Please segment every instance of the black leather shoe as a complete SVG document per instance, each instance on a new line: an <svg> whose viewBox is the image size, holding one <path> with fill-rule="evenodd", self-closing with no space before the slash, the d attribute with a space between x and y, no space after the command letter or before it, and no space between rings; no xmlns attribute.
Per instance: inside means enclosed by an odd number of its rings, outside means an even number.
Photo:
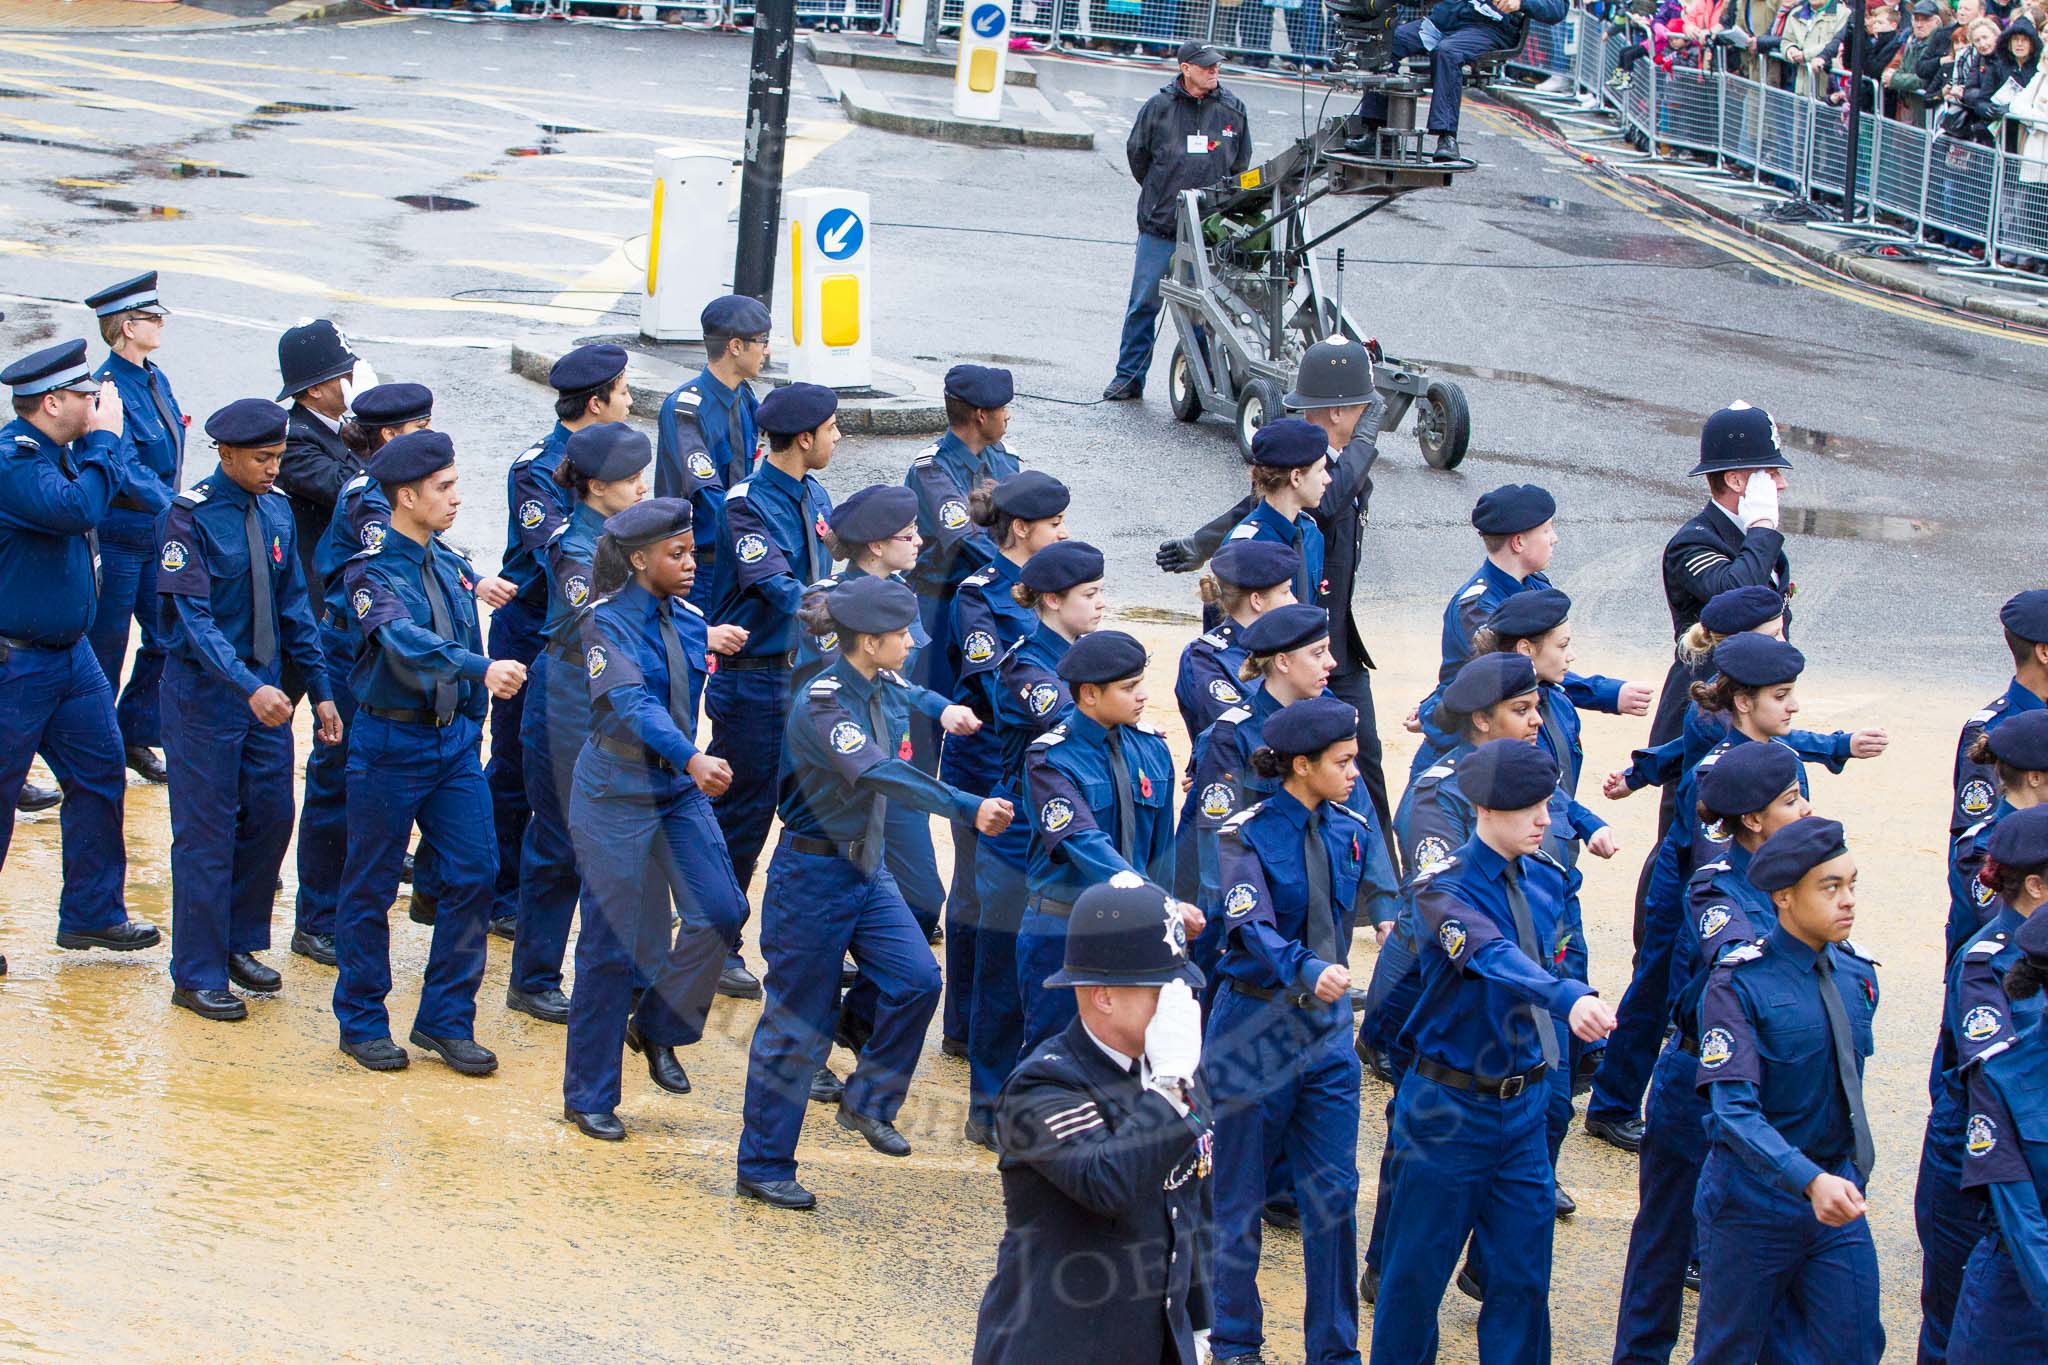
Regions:
<svg viewBox="0 0 2048 1365"><path fill-rule="evenodd" d="M508 985L505 1002L507 1008L551 1024L566 1025L569 1013L569 999L560 989L554 988L534 993L525 992Z"/></svg>
<svg viewBox="0 0 2048 1365"><path fill-rule="evenodd" d="M120 924L84 932L57 932L56 943L60 948L78 950L99 948L114 951L134 951L154 947L162 941L162 935L156 927L144 921L130 919Z"/></svg>
<svg viewBox="0 0 2048 1365"><path fill-rule="evenodd" d="M738 999L760 999L763 993L760 981L742 964L731 964L721 972L716 989L718 995Z"/></svg>
<svg viewBox="0 0 2048 1365"><path fill-rule="evenodd" d="M1574 1099L1589 1093L1605 1055L1605 1044L1583 1052L1574 1064L1571 1094Z"/></svg>
<svg viewBox="0 0 2048 1365"><path fill-rule="evenodd" d="M169 774L162 758L151 748L144 746L128 746L125 750L125 765L134 771L146 781L155 784L166 784L169 780Z"/></svg>
<svg viewBox="0 0 2048 1365"><path fill-rule="evenodd" d="M1700 1267L1698 1261L1689 1261L1684 1274L1684 1288L1698 1294L1701 1287L1701 1280Z"/></svg>
<svg viewBox="0 0 2048 1365"><path fill-rule="evenodd" d="M1346 992L1353 1015L1361 1014L1365 1007L1367 999L1367 992L1363 988L1352 987Z"/></svg>
<svg viewBox="0 0 2048 1365"><path fill-rule="evenodd" d="M62 794L59 788L25 781L17 799L17 810L26 813L35 813L51 809L61 804Z"/></svg>
<svg viewBox="0 0 2048 1365"><path fill-rule="evenodd" d="M236 1021L244 1019L247 1014L246 1002L228 990L190 990L174 986L172 1001L174 1005L188 1010L208 1020L221 1021Z"/></svg>
<svg viewBox="0 0 2048 1365"><path fill-rule="evenodd" d="M673 1094L689 1094L692 1088L688 1075L676 1057L672 1046L652 1044L629 1022L625 1037L627 1047L635 1053L644 1055L650 1079L660 1088Z"/></svg>
<svg viewBox="0 0 2048 1365"><path fill-rule="evenodd" d="M251 953L237 953L229 955L228 974L231 981L246 990L259 993L277 993L282 987L282 978L279 972L263 963Z"/></svg>
<svg viewBox="0 0 2048 1365"><path fill-rule="evenodd" d="M1598 1118L1588 1115L1584 1121L1585 1131L1590 1135L1629 1153L1639 1153L1644 1134L1644 1124L1640 1118L1633 1117L1617 1120Z"/></svg>
<svg viewBox="0 0 2048 1365"><path fill-rule="evenodd" d="M908 1156L911 1152L910 1143L887 1121L856 1113L842 1104L837 1112L836 1120L840 1126L863 1136L871 1147L881 1154L893 1157Z"/></svg>
<svg viewBox="0 0 2048 1365"><path fill-rule="evenodd" d="M489 925L489 931L492 935L508 941L514 941L516 934L516 917L510 916L492 918Z"/></svg>
<svg viewBox="0 0 2048 1365"><path fill-rule="evenodd" d="M1456 1276L1457 1288L1468 1297L1479 1302L1484 1302L1484 1292L1482 1287L1473 1275L1468 1263L1460 1266Z"/></svg>
<svg viewBox="0 0 2048 1365"><path fill-rule="evenodd" d="M1129 401L1142 399L1143 387L1142 382L1137 380L1115 379L1103 390L1102 399L1109 402Z"/></svg>
<svg viewBox="0 0 2048 1365"><path fill-rule="evenodd" d="M1281 1230L1299 1230L1300 1224L1299 1211L1295 1206L1277 1202L1268 1202L1262 1207L1261 1218L1267 1226Z"/></svg>
<svg viewBox="0 0 2048 1365"><path fill-rule="evenodd" d="M1555 1217L1559 1221L1568 1221L1576 1214L1578 1206L1572 1196L1560 1186L1554 1186Z"/></svg>
<svg viewBox="0 0 2048 1365"><path fill-rule="evenodd" d="M579 1112L565 1106L563 1113L565 1120L572 1122L580 1132L589 1137L605 1141L624 1141L627 1132L614 1112Z"/></svg>
<svg viewBox="0 0 2048 1365"><path fill-rule="evenodd" d="M814 1102L836 1105L840 1102L844 1092L844 1082L828 1067L820 1067L815 1073L810 1086L809 1099Z"/></svg>
<svg viewBox="0 0 2048 1365"><path fill-rule="evenodd" d="M1456 136L1449 134L1441 134L1438 138L1431 159L1437 162L1446 162L1462 159Z"/></svg>
<svg viewBox="0 0 2048 1365"><path fill-rule="evenodd" d="M964 1122L963 1135L969 1143L982 1147L990 1152L999 1154L999 1149L991 1128L970 1118Z"/></svg>
<svg viewBox="0 0 2048 1365"><path fill-rule="evenodd" d="M333 936L329 935L314 934L304 930L295 930L290 943L290 952L332 968L338 964Z"/></svg>
<svg viewBox="0 0 2048 1365"><path fill-rule="evenodd" d="M964 1041L948 1037L942 1037L941 1046L941 1051L944 1056L964 1059L969 1056L968 1044Z"/></svg>
<svg viewBox="0 0 2048 1365"><path fill-rule="evenodd" d="M858 1055L874 1032L872 1022L859 1019L842 1008L835 1031L834 1040L836 1044Z"/></svg>
<svg viewBox="0 0 2048 1365"><path fill-rule="evenodd" d="M413 853L407 852L402 861L400 875L400 883L410 886L413 880L415 859Z"/></svg>
<svg viewBox="0 0 2048 1365"><path fill-rule="evenodd" d="M440 1038L428 1035L416 1028L409 1034L409 1042L440 1056L449 1067L464 1075L481 1076L490 1074L497 1069L498 1060L495 1054L470 1039Z"/></svg>
<svg viewBox="0 0 2048 1365"><path fill-rule="evenodd" d="M941 924L935 923L927 933L927 941L929 945L937 946L944 942L944 932Z"/></svg>
<svg viewBox="0 0 2048 1365"><path fill-rule="evenodd" d="M387 1036L359 1043L341 1042L341 1050L367 1069L374 1071L396 1071L406 1069L410 1061L409 1054Z"/></svg>
<svg viewBox="0 0 2048 1365"><path fill-rule="evenodd" d="M0 955L0 976L5 976L7 973L7 962L4 955Z"/></svg>
<svg viewBox="0 0 2048 1365"><path fill-rule="evenodd" d="M410 895L408 905L408 916L413 922L431 927L436 923L438 907L437 899L415 888Z"/></svg>
<svg viewBox="0 0 2048 1365"><path fill-rule="evenodd" d="M1375 1304L1380 1280L1379 1270L1368 1264L1362 1273L1358 1288L1361 1303L1370 1306Z"/></svg>
<svg viewBox="0 0 2048 1365"><path fill-rule="evenodd" d="M741 1178L736 1181L736 1192L739 1196L753 1199L777 1208L792 1210L810 1210L816 1206L816 1197L794 1179L758 1182Z"/></svg>

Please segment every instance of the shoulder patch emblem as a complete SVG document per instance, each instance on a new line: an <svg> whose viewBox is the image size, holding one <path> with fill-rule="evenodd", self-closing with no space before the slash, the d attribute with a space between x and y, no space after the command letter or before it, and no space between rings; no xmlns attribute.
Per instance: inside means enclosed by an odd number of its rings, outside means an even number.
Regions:
<svg viewBox="0 0 2048 1365"><path fill-rule="evenodd" d="M838 650L840 644L839 637L836 631L831 631L818 638L817 647L821 653L831 653Z"/></svg>
<svg viewBox="0 0 2048 1365"><path fill-rule="evenodd" d="M1989 1155L1998 1146L1996 1123L1983 1113L1973 1113L1966 1124L1966 1150L1972 1158L1980 1159Z"/></svg>
<svg viewBox="0 0 2048 1365"><path fill-rule="evenodd" d="M987 631L976 630L969 633L963 643L963 656L970 661L978 663L985 662L994 656L995 648L995 638Z"/></svg>
<svg viewBox="0 0 2048 1365"><path fill-rule="evenodd" d="M364 548L374 551L381 551L388 529L385 523L373 521L364 524L359 533L359 538Z"/></svg>
<svg viewBox="0 0 2048 1365"><path fill-rule="evenodd" d="M1450 863L1451 849L1447 841L1440 836L1430 835L1418 840L1414 852L1414 860L1418 870L1435 871Z"/></svg>
<svg viewBox="0 0 2048 1365"><path fill-rule="evenodd" d="M691 453L687 460L689 472L695 477L701 480L710 480L716 478L716 470L706 451L698 450Z"/></svg>
<svg viewBox="0 0 2048 1365"><path fill-rule="evenodd" d="M608 665L608 655L604 646L591 646L586 652L586 664L588 675L591 679L596 679L604 673Z"/></svg>
<svg viewBox="0 0 2048 1365"><path fill-rule="evenodd" d="M590 586L588 580L580 575L571 575L564 580L564 596L571 606L582 607L589 598Z"/></svg>
<svg viewBox="0 0 2048 1365"><path fill-rule="evenodd" d="M1257 903L1257 895L1254 887L1248 883L1238 883L1230 888L1224 898L1224 907L1228 915L1234 918L1241 917L1249 913Z"/></svg>
<svg viewBox="0 0 2048 1365"><path fill-rule="evenodd" d="M957 530L966 526L970 521L966 505L957 499L948 499L939 507L938 518L942 526L950 530Z"/></svg>
<svg viewBox="0 0 2048 1365"><path fill-rule="evenodd" d="M172 540L165 542L161 552L161 568L167 572L176 572L183 569L189 561L189 554L186 546L181 541Z"/></svg>
<svg viewBox="0 0 2048 1365"><path fill-rule="evenodd" d="M1733 1037L1726 1028L1714 1027L1709 1029L1701 1036L1699 1057L1701 1066L1709 1070L1716 1070L1733 1058Z"/></svg>
<svg viewBox="0 0 2048 1365"><path fill-rule="evenodd" d="M1200 811L1208 819L1221 819L1230 813L1235 803L1235 793L1230 784L1219 782L1205 785L1200 796Z"/></svg>
<svg viewBox="0 0 2048 1365"><path fill-rule="evenodd" d="M1962 1027L1965 1038L1971 1042L1981 1042L1996 1036L2002 1024L2001 1014L1996 1008L1988 1005L1979 1005L1968 1011L1963 1020Z"/></svg>
<svg viewBox="0 0 2048 1365"><path fill-rule="evenodd" d="M839 754L848 755L856 752L863 747L866 742L865 732L856 724L850 721L841 721L832 727L829 737L833 749Z"/></svg>
<svg viewBox="0 0 2048 1365"><path fill-rule="evenodd" d="M1981 881L1973 878L1970 883L1971 896L1975 905L1981 909L1990 906L1996 898L1995 890Z"/></svg>
<svg viewBox="0 0 2048 1365"><path fill-rule="evenodd" d="M1990 782L1982 778L1973 778L1963 784L1959 793L1959 805L1967 815L1976 816L1988 813L1995 803L1995 793Z"/></svg>
<svg viewBox="0 0 2048 1365"><path fill-rule="evenodd" d="M1037 716L1043 716L1049 713L1058 702L1058 690L1053 684L1039 683L1028 689L1027 702L1033 714Z"/></svg>
<svg viewBox="0 0 2048 1365"><path fill-rule="evenodd" d="M768 543L764 537L756 533L749 533L740 537L736 543L736 555L742 563L752 564L761 561L768 553Z"/></svg>
<svg viewBox="0 0 2048 1365"><path fill-rule="evenodd" d="M517 511L518 520L522 527L530 530L540 525L545 516L545 510L538 500L529 499L521 503Z"/></svg>
<svg viewBox="0 0 2048 1365"><path fill-rule="evenodd" d="M1699 938L1703 942L1712 938L1726 927L1731 917L1728 907L1720 905L1710 907L1701 914L1698 926Z"/></svg>
<svg viewBox="0 0 2048 1365"><path fill-rule="evenodd" d="M1040 811L1040 825L1046 832L1055 833L1067 827L1073 819L1074 811L1070 802L1065 797L1054 797L1046 802Z"/></svg>
<svg viewBox="0 0 2048 1365"><path fill-rule="evenodd" d="M372 605L372 596L368 588L358 588L351 596L351 606L358 619L365 618Z"/></svg>
<svg viewBox="0 0 2048 1365"><path fill-rule="evenodd" d="M1218 678L1209 682L1208 691L1213 699L1227 706L1239 703L1242 699L1242 693L1226 679Z"/></svg>
<svg viewBox="0 0 2048 1365"><path fill-rule="evenodd" d="M1701 826L1701 835L1707 841L1716 844L1724 844L1730 840L1723 821L1718 818Z"/></svg>
<svg viewBox="0 0 2048 1365"><path fill-rule="evenodd" d="M1455 958L1461 953L1467 942L1467 932L1459 920L1446 920L1438 930L1438 941L1446 955Z"/></svg>

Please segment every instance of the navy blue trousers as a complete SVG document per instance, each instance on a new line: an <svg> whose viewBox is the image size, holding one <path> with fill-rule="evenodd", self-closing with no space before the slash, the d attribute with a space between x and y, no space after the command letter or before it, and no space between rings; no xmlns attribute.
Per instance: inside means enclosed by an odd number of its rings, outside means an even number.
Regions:
<svg viewBox="0 0 2048 1365"><path fill-rule="evenodd" d="M359 710L353 729L347 770L349 839L335 926L338 971L333 1003L344 1042L364 1042L391 1034L385 999L391 987L388 921L409 836L415 822L436 847L440 901L414 1027L433 1037L473 1038L476 991L483 976L496 865L496 842L479 836L491 819L490 797L478 760L480 725L465 716L444 727L386 721Z"/></svg>
<svg viewBox="0 0 2048 1365"><path fill-rule="evenodd" d="M576 761L570 820L582 875L583 928L577 939L575 989L571 1001L564 1079L564 1104L578 1112L611 1112L620 1100L622 1051L629 1021L650 1046L683 1046L699 1040L730 941L745 911L708 799L686 778L585 745ZM639 943L668 932L670 893L681 912L668 953L635 1008L632 1002ZM656 882L663 894L648 895L649 882Z"/></svg>
<svg viewBox="0 0 2048 1365"><path fill-rule="evenodd" d="M276 881L293 827L293 737L290 722L272 728L255 719L241 690L180 659L170 661L162 685L165 757L172 779L168 793L172 834L172 980L188 990L227 990L229 954L267 950Z"/></svg>
<svg viewBox="0 0 2048 1365"><path fill-rule="evenodd" d="M1935 1099L1926 1124L1914 1195L1915 1228L1922 1251L1918 1360L1924 1365L1950 1359L1949 1341L1968 1262L1980 1238L1991 1228L1986 1206L1980 1197L1966 1197L1961 1188L1965 1117L1944 1089ZM2020 1354L2006 1359L2030 1358Z"/></svg>
<svg viewBox="0 0 2048 1365"><path fill-rule="evenodd" d="M1072 989L1044 987L1045 979L1063 967L1067 924L1066 918L1045 913L1034 896L1028 904L1021 921L1016 945L1017 983L1022 1012L1022 1028L1018 1061L1047 1039L1063 1031L1075 1019L1077 1011Z"/></svg>
<svg viewBox="0 0 2048 1365"><path fill-rule="evenodd" d="M1607 1041L1587 1104L1587 1117L1615 1121L1636 1117L1667 1028L1673 955L1684 907L1683 887L1672 885L1667 871L1658 871L1649 878L1643 936L1636 957L1632 978L1617 1009L1618 1025Z"/></svg>
<svg viewBox="0 0 2048 1365"><path fill-rule="evenodd" d="M345 632L323 624L321 642L330 691L344 728L342 743L335 745L313 744L307 759L296 854L298 887L295 920L297 929L313 935L332 935L348 841L347 802L347 769L350 739L358 707L349 683L354 646Z"/></svg>
<svg viewBox="0 0 2048 1365"><path fill-rule="evenodd" d="M57 909L59 932L90 932L126 922L124 891L126 863L123 823L125 788L124 759L109 686L87 642L83 637L70 646L53 650L9 648L0 662L0 866L4 861L14 827L16 802L33 756L42 752L65 794L60 813L63 883Z"/></svg>
<svg viewBox="0 0 2048 1365"><path fill-rule="evenodd" d="M730 763L734 774L728 789L712 803L742 894L748 893L776 811L785 722L790 701L791 672L786 667L737 671L721 667L708 678L703 702L713 730L707 752ZM736 955L740 936L736 933L733 947Z"/></svg>
<svg viewBox="0 0 2048 1365"><path fill-rule="evenodd" d="M1706 1147L1705 1119L1710 1107L1694 1086L1697 1058L1669 1045L1658 1058L1648 1093L1645 1134L1639 1156L1639 1208L1631 1229L1617 1321L1613 1365L1667 1365L1681 1329L1685 1270L1696 1246L1693 1205Z"/></svg>
<svg viewBox="0 0 2048 1365"><path fill-rule="evenodd" d="M587 678L584 672L543 651L533 660L524 692L530 696L521 720L522 769L530 818L522 834L515 933L509 984L532 995L561 987L563 959L580 892L579 864L568 821L577 758L588 736L590 709Z"/></svg>
<svg viewBox="0 0 2048 1365"><path fill-rule="evenodd" d="M1310 1365L1341 1365L1358 1360L1356 1212L1360 1064L1351 1045L1348 1002L1299 1008L1286 1000L1259 1001L1225 987L1218 995L1207 1025L1202 1063L1215 1113L1215 1308L1211 1347L1220 1359L1255 1353L1263 1346L1263 1311L1256 1280L1271 1164L1283 1155L1290 1166L1301 1231L1306 1286L1304 1332Z"/></svg>
<svg viewBox="0 0 2048 1365"><path fill-rule="evenodd" d="M992 1127L995 1101L1021 1058L1023 1011L1016 943L1026 895L1026 871L986 849L977 858L976 872L979 919L975 940L975 987L969 1013L970 1119Z"/></svg>
<svg viewBox="0 0 2048 1365"><path fill-rule="evenodd" d="M951 824L953 857L951 877L945 903L945 982L941 1030L944 1038L964 1042L970 1040L979 951L976 939L980 920L979 876L980 836L971 824ZM983 798L993 793L999 776L999 746L987 729L969 737L944 737L942 769L946 781L958 789Z"/></svg>
<svg viewBox="0 0 2048 1365"><path fill-rule="evenodd" d="M1999 1240L1988 1236L1979 1241L1968 1257L1947 1347L1947 1359L1954 1365L2012 1365L2016 1362L2048 1360L2048 1319L2033 1305L2007 1250Z"/></svg>
<svg viewBox="0 0 2048 1365"><path fill-rule="evenodd" d="M890 804L885 813L885 866L894 879L919 931L928 941L944 912L945 888L937 876L929 815L909 807ZM863 974L857 973L842 1002L842 1009L866 1027L871 1026L878 997L876 986Z"/></svg>
<svg viewBox="0 0 2048 1365"><path fill-rule="evenodd" d="M524 754L521 738L522 714L532 688L527 686L505 699L491 698L489 715L490 757L484 771L492 803L492 817L498 857L491 918L495 920L517 916L522 838L530 813L524 775ZM531 667L540 651L542 612L519 598L491 614L487 648L491 658L513 660Z"/></svg>
<svg viewBox="0 0 2048 1365"><path fill-rule="evenodd" d="M842 1104L857 1114L892 1122L900 1110L942 988L937 965L886 868L866 878L844 858L800 852L784 843L774 853L763 898L760 946L767 963L764 1007L751 1042L737 1167L740 1178L761 1182L794 1178L794 1152L801 1131L812 1077L829 1055L837 1014L841 963L848 950L878 991L874 1029L846 1083Z"/></svg>
<svg viewBox="0 0 2048 1365"><path fill-rule="evenodd" d="M156 747L163 742L159 695L166 659L158 624L157 566L159 555L152 514L125 509L111 509L98 528L102 571L97 606L87 638L110 687L117 688L116 720L124 746ZM140 637L125 688L118 686L127 652L130 620L135 621Z"/></svg>

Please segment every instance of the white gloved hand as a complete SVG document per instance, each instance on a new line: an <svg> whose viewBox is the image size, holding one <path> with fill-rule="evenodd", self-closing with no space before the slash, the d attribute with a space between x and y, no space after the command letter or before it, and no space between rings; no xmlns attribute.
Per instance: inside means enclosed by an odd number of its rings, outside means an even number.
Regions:
<svg viewBox="0 0 2048 1365"><path fill-rule="evenodd" d="M1779 520L1779 503L1776 482L1770 470L1751 471L1745 488L1740 496L1735 518L1746 528L1764 525L1775 529Z"/></svg>
<svg viewBox="0 0 2048 1365"><path fill-rule="evenodd" d="M1145 1032L1144 1058L1156 1079L1184 1082L1195 1074L1201 1055L1201 1018L1199 1005L1185 981L1174 980L1161 989L1157 1009Z"/></svg>

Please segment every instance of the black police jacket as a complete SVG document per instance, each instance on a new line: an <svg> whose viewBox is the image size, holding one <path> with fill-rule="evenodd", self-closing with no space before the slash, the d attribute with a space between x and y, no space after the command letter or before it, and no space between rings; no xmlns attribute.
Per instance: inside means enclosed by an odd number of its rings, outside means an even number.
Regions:
<svg viewBox="0 0 2048 1365"><path fill-rule="evenodd" d="M362 459L311 410L296 401L289 411L285 450L280 461L276 485L287 497L294 517L299 551L311 600L317 603L324 599L325 587L313 569L313 553L328 528L340 488L363 469Z"/></svg>
<svg viewBox="0 0 2048 1365"><path fill-rule="evenodd" d="M1234 94L1220 85L1208 96L1196 100L1176 77L1144 104L1128 137L1126 150L1130 170L1141 186L1136 220L1140 232L1167 238L1175 237L1174 204L1181 191L1205 187L1243 172L1250 164L1251 144L1247 108ZM1199 137L1207 149L1193 152L1190 139Z"/></svg>
<svg viewBox="0 0 2048 1365"><path fill-rule="evenodd" d="M1026 1058L1007 1082L995 1108L1007 1224L995 1273L981 1301L973 1357L974 1365L1040 1365L1050 1361L1196 1365L1195 1331L1211 1326L1208 1256L1211 1146L1207 1093L1196 1081L1186 1117L1106 1055L1077 1020Z"/></svg>
<svg viewBox="0 0 2048 1365"><path fill-rule="evenodd" d="M1782 531L1760 527L1741 532L1719 506L1710 502L1671 538L1664 550L1662 573L1675 641L1697 622L1706 602L1722 591L1750 585L1767 585L1789 598L1792 587ZM1711 675L1711 663L1705 660L1690 666L1675 654L1652 722L1651 743L1660 743L1680 733L1691 682ZM1789 637L1792 615L1788 600L1784 627Z"/></svg>

